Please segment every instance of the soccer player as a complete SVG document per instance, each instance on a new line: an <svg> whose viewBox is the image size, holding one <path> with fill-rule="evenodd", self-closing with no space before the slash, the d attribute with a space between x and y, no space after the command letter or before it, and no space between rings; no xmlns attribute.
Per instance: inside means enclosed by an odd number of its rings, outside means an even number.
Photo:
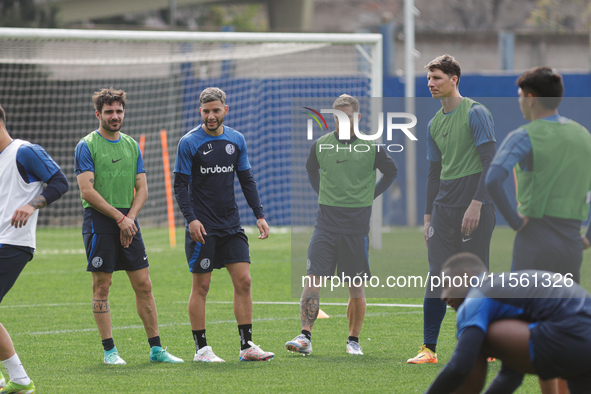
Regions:
<svg viewBox="0 0 591 394"><path fill-rule="evenodd" d="M6 117L4 109L0 105L0 186L0 257L0 302L12 287L27 263L32 259L36 244L36 230L38 210L58 199L69 189L68 181L59 167L42 147L19 139L13 140L8 133L6 126ZM8 385L0 372L0 394L18 393L35 393L35 387L22 365L9 334L0 323L0 359L8 372L10 380ZM48 186L43 190L44 182Z"/></svg>
<svg viewBox="0 0 591 394"><path fill-rule="evenodd" d="M562 99L564 87L561 75L548 67L537 67L522 74L517 81L520 107L524 117L529 123L510 133L504 141L492 162L486 181L489 193L503 215L517 234L514 242L512 271L527 269L540 269L564 274L571 273L575 281L579 283L583 249L589 247L590 226L586 235L580 236L581 221L587 218L591 193L591 169L588 164L591 153L591 134L581 125L558 114L558 108ZM517 200L519 204L517 209L511 204L503 185L505 180L514 169L517 182ZM543 387L557 382L540 382Z"/></svg>
<svg viewBox="0 0 591 394"><path fill-rule="evenodd" d="M520 385L525 373L536 374L542 379L563 378L567 380L571 394L589 393L591 386L591 295L567 276L546 271L526 270L511 274L516 275L517 285L511 285L509 273L487 274L485 264L472 253L461 253L449 259L442 268L442 274L457 281L446 281L441 298L457 311L457 328L458 344L451 359L427 391L430 394L442 394L455 392L478 393L484 387L487 366L486 357L493 356L503 361L502 368L487 390L485 394L505 394L514 392ZM577 357L571 356L575 348Z"/></svg>
<svg viewBox="0 0 591 394"><path fill-rule="evenodd" d="M456 253L466 251L475 253L488 265L490 242L496 219L495 209L485 187L485 175L496 150L493 119L489 111L481 104L469 98L462 97L458 88L461 75L460 64L451 56L446 54L436 58L426 65L428 84L432 97L441 101L442 107L428 124L427 133L427 158L430 162L426 191L426 205L424 219L424 237L428 250L429 272L431 277L439 275L443 262ZM432 292L429 285L425 295L423 309L424 318L423 343L417 356L406 361L412 364L437 363L436 345L441 325L446 312L445 303L440 300L438 289Z"/></svg>
<svg viewBox="0 0 591 394"><path fill-rule="evenodd" d="M356 278L371 278L368 256L368 237L373 200L389 188L396 177L397 168L394 162L383 147L375 145L372 141L361 140L354 135L354 117L361 118L358 100L344 93L334 101L333 108L344 112L349 119L349 127L339 124L339 119L335 116L336 130L323 136L312 144L306 164L309 180L314 190L319 196L319 208L315 228L309 245L307 265L307 275L300 303L301 333L285 345L288 350L306 355L312 353L311 334L313 325L318 315L320 290L323 277L333 276L337 268L337 275L351 278L348 284L350 298L348 302L347 315L349 326L346 353L356 355L364 355L359 342L359 337L365 316L366 306L364 287L350 282ZM376 169L380 170L383 174L376 185ZM341 133L346 134L345 138L341 139Z"/></svg>
<svg viewBox="0 0 591 394"><path fill-rule="evenodd" d="M174 170L175 176L175 196L187 223L185 247L187 260L192 276L192 286L188 309L196 352L193 361L208 362L223 362L206 342L206 301L213 269L226 268L234 286L233 305L241 343L239 355L240 361L266 361L274 357L273 353L264 351L252 342L252 302L249 246L247 237L240 223L238 208L235 201L234 180L237 175L246 200L257 218L257 226L260 233L259 239L266 239L269 234L269 227L265 219L259 195L248 158L245 138L241 133L223 124L229 108L226 104L226 94L219 88L209 87L200 94L200 112L203 123L183 136L179 142Z"/></svg>
<svg viewBox="0 0 591 394"><path fill-rule="evenodd" d="M581 222L587 219L591 187L591 168L588 163L591 156L591 133L581 125L558 114L558 108L562 99L564 88L561 75L547 67L537 67L522 74L517 81L520 107L524 117L529 123L510 133L503 142L491 165L486 182L490 195L509 224L517 232L514 243L512 271L527 269L539 269L565 274L570 273L579 282L583 248L588 248L591 228L581 240L580 233ZM503 183L513 169L516 175L518 208L511 204Z"/></svg>
<svg viewBox="0 0 591 394"><path fill-rule="evenodd" d="M126 94L123 90L115 90L111 88L95 92L93 97L95 114L99 122L99 128L80 140L76 148L75 157L75 170L84 208L83 226L82 231L88 261L87 270L92 272L93 293L92 308L104 349L104 364L126 364L117 351L111 333L111 315L108 297L114 271L125 270L128 276L136 296L136 307L145 329L150 347L150 362L183 363L182 359L173 356L161 347L156 308L149 274L148 261L137 217L148 196L147 183L142 156L136 141L120 131L125 114Z"/></svg>

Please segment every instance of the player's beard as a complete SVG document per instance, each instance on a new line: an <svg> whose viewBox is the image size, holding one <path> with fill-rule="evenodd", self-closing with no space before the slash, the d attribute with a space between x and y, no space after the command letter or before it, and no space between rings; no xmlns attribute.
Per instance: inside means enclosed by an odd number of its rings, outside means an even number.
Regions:
<svg viewBox="0 0 591 394"><path fill-rule="evenodd" d="M109 122L104 119L101 119L101 126L104 130L115 133L116 132L118 132L122 126L122 120L120 120L117 124L116 122L116 126L112 126Z"/></svg>
<svg viewBox="0 0 591 394"><path fill-rule="evenodd" d="M222 125L224 120L224 116L220 118L216 119L216 123L214 128L211 128L206 120L204 123L205 125L208 130L209 131L214 132L218 130Z"/></svg>

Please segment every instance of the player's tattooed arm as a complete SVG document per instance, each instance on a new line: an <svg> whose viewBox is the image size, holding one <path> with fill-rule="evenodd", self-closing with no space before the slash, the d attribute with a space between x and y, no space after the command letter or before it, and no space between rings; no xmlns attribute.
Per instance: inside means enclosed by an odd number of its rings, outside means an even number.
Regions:
<svg viewBox="0 0 591 394"><path fill-rule="evenodd" d="M319 292L311 291L309 289L305 289L302 295L300 303L301 319L301 324L302 328L307 327L312 327L314 323L317 318L319 311Z"/></svg>
<svg viewBox="0 0 591 394"><path fill-rule="evenodd" d="M101 314L102 313L108 313L110 312L110 308L108 300L93 299L92 302L93 313Z"/></svg>
<svg viewBox="0 0 591 394"><path fill-rule="evenodd" d="M40 195L38 195L28 202L28 205L36 209L40 209L46 206L47 206L47 202L44 196Z"/></svg>
<svg viewBox="0 0 591 394"><path fill-rule="evenodd" d="M21 228L26 225L30 217L32 216L36 209L39 209L46 206L47 204L45 197L41 195L38 195L26 204L16 209L11 219L11 226L14 226L16 228Z"/></svg>

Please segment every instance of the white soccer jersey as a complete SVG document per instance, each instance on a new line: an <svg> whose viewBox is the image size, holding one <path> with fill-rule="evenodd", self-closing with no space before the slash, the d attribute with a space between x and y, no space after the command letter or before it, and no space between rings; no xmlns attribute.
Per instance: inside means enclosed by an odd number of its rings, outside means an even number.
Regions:
<svg viewBox="0 0 591 394"><path fill-rule="evenodd" d="M18 170L16 158L19 147L29 143L25 141L16 139L0 153L0 244L8 244L36 248L36 229L38 214L38 210L35 211L28 220L26 225L21 228L16 228L10 224L13 215L16 209L24 205L42 192L42 188L43 182L39 181L27 184L22 178Z"/></svg>

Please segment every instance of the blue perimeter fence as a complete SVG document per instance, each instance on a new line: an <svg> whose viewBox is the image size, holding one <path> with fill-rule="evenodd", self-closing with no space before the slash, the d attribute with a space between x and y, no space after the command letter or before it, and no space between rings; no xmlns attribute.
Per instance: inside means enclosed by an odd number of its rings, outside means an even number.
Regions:
<svg viewBox="0 0 591 394"><path fill-rule="evenodd" d="M293 115L290 105L294 97L336 97L344 92L360 97L368 96L370 82L362 79L345 82L346 78L306 78L306 80L296 79L273 79L224 83L229 99L245 94L244 85L252 86L246 93L262 99L241 100L239 104L233 106L227 118L226 124L233 126L233 119L240 120L236 128L244 133L249 149L249 155L270 225L313 225L317 207L316 196L301 175L306 158L294 158L295 151L289 139ZM517 88L515 84L518 74L512 75L465 75L461 77L460 90L463 96L472 98L483 103L493 114L497 141L499 145L511 131L526 123L521 114L517 100ZM422 223L425 203L425 190L428 167L425 133L427 124L440 107L439 101L431 99L425 76L416 78L416 113L418 121L415 131L417 138L417 160L415 164L417 173L417 223ZM591 98L591 78L590 74L564 74L565 90L565 99L560 109L561 115L574 119L591 130ZM404 153L391 153L400 171L394 185L384 194L383 205L384 225L406 225L406 166ZM199 123L198 113L188 110L197 106L198 95L202 88L223 81L199 81L184 91L186 114L194 113L195 119L188 119L186 125ZM404 97L404 82L398 77L387 77L384 81L384 97ZM251 211L243 199L239 197L238 202L244 224L254 224ZM510 196L515 197L514 183L511 176L505 186ZM310 188L303 192L293 189L292 175L305 188ZM504 218L498 213L497 225L506 225ZM405 144L404 137L399 136L392 142ZM307 150L299 149L297 155L307 154ZM307 86L303 90L297 86ZM279 91L291 93L284 95Z"/></svg>

